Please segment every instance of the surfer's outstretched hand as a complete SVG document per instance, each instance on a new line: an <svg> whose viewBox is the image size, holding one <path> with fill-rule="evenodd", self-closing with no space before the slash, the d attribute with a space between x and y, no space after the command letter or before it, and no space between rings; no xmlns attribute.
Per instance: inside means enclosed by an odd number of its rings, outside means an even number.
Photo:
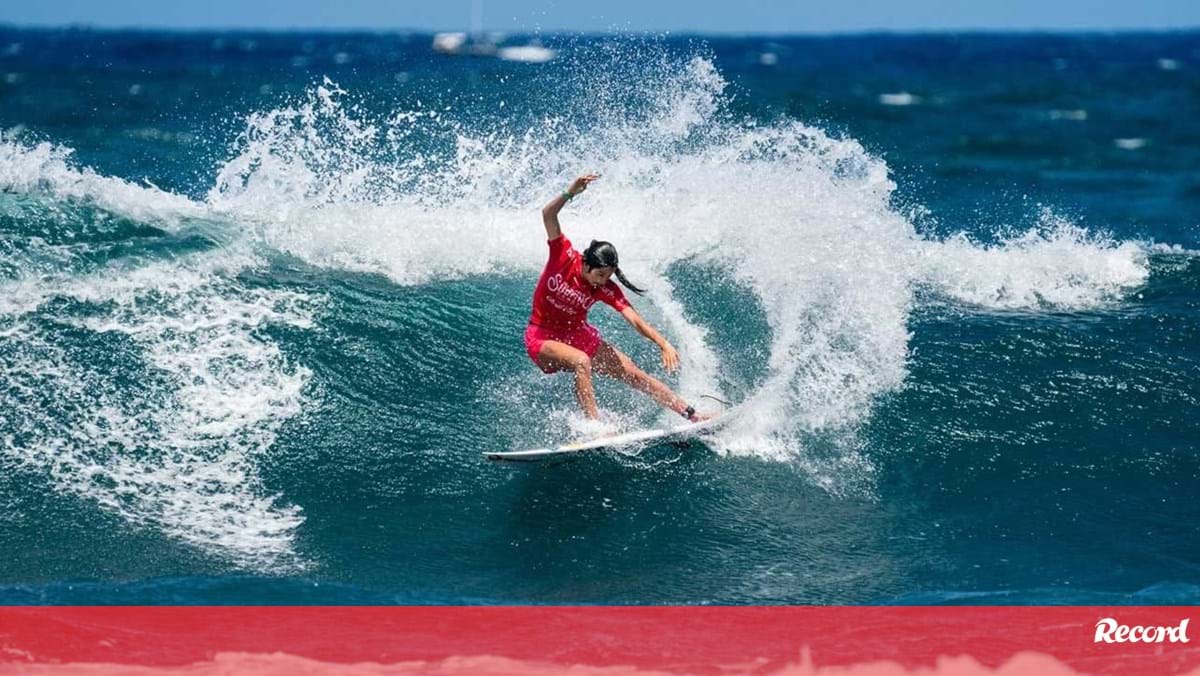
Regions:
<svg viewBox="0 0 1200 676"><path fill-rule="evenodd" d="M577 195L585 191L589 184L599 179L601 175L594 173L590 173L581 176L573 181L568 190L572 195Z"/></svg>
<svg viewBox="0 0 1200 676"><path fill-rule="evenodd" d="M677 352L669 342L664 341L661 347L662 353L662 362L665 369L669 372L675 371L679 366L679 358Z"/></svg>

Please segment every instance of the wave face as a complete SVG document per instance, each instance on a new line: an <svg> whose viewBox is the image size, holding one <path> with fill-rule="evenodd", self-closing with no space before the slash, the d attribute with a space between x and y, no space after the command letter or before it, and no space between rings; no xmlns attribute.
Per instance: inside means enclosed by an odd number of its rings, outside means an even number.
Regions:
<svg viewBox="0 0 1200 676"><path fill-rule="evenodd" d="M841 85L826 41L567 39L551 65L435 59L422 37L7 33L15 88L46 81L42 111L25 100L0 112L0 464L8 510L0 536L16 554L0 576L14 602L132 598L142 602L887 602L894 599L1068 602L1170 591L1171 602L1195 602L1193 531L1173 526L1198 515L1181 497L1195 487L1197 284L1196 241L1144 194L1142 211L1114 219L1131 192L1174 194L1176 183L1113 187L1122 173L1170 171L1136 144L1097 140L1111 122L1089 126L1062 151L1096 166L1052 167L1021 139L1091 124L1081 92L999 95L1061 78L1060 69L1116 60L1119 82L1191 77L1186 69L1138 74L1132 54L1182 48L1194 35L1112 46L1100 38L1027 38L1007 54L1003 37L973 37L979 69L1022 64L991 91L908 57L890 75L862 64L859 79ZM532 286L547 254L537 209L576 174L594 169L603 179L562 213L571 239L614 241L627 276L650 290L634 305L680 349L682 371L664 378L688 399L710 405L704 394L734 402L734 420L704 446L651 448L534 470L485 464L480 451L540 446L596 432L577 413L568 378L540 375L520 345ZM598 387L606 430L672 422L648 401L607 381ZM958 54L967 47L941 38L837 38L880 54ZM655 349L602 307L591 316L608 340L660 376ZM63 39L97 58L118 49L125 65L88 74L104 86L52 75L87 67L50 48ZM109 97L115 112L55 121L56 97ZM819 110L793 83L804 75L827 97ZM976 106L1007 119L982 130ZM1041 182L1046 199L1011 196Z"/></svg>

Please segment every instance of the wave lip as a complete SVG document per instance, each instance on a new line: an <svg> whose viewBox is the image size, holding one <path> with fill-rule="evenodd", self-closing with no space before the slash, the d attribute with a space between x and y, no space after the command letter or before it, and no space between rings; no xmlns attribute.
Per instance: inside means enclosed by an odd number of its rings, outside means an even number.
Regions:
<svg viewBox="0 0 1200 676"><path fill-rule="evenodd" d="M1042 213L1038 227L1005 239L992 246L978 245L962 234L943 241L925 243L918 251L916 263L920 282L959 302L992 309L1059 310L1081 310L1097 308L1118 301L1131 291L1145 283L1149 276L1148 247L1138 242L1119 242L1101 234L1093 233L1047 210Z"/></svg>
<svg viewBox="0 0 1200 676"><path fill-rule="evenodd" d="M139 222L159 225L172 230L185 218L198 218L207 215L207 207L182 196L150 186L142 187L118 178L100 175L90 168L77 168L71 160L72 149L45 142L29 145L8 137L0 130L0 191L24 194L48 194L60 199L86 201L112 213L119 214Z"/></svg>

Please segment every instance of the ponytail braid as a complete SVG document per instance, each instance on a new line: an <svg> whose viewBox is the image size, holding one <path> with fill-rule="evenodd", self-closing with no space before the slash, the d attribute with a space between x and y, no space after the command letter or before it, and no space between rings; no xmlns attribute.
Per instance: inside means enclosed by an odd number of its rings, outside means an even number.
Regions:
<svg viewBox="0 0 1200 676"><path fill-rule="evenodd" d="M622 285L631 291L639 295L644 295L646 290L631 283L625 276L618 266L615 271L615 275Z"/></svg>

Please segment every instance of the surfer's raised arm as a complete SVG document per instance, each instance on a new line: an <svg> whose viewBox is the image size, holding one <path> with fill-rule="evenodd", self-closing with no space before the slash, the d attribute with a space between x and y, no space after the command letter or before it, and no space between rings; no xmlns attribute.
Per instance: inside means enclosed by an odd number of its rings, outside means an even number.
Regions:
<svg viewBox="0 0 1200 676"><path fill-rule="evenodd" d="M548 240L554 240L562 234L560 224L558 220L558 213L569 200L586 190L588 185L599 178L599 174L586 174L576 179L564 192L557 196L544 206L542 210L543 220Z"/></svg>

